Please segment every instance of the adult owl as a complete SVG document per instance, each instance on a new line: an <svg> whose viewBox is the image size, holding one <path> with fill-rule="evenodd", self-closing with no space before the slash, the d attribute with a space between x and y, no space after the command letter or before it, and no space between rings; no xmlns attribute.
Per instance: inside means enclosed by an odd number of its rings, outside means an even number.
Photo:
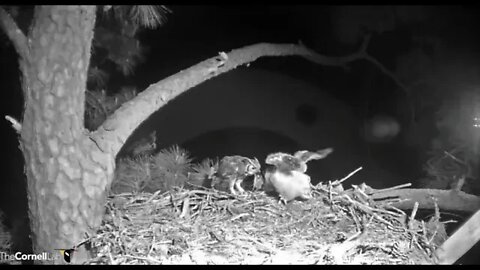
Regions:
<svg viewBox="0 0 480 270"><path fill-rule="evenodd" d="M220 182L227 181L230 193L235 194L240 193L244 193L245 190L241 187L241 184L246 177L254 175L259 174L261 167L259 162L257 158L252 159L237 155L232 156L226 156L220 160L219 164L218 169L214 175L214 179L212 182L212 187L216 184Z"/></svg>

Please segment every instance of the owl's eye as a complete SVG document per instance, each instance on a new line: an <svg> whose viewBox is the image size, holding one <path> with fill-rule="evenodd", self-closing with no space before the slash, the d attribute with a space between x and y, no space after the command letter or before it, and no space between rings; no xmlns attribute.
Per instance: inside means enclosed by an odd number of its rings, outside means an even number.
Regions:
<svg viewBox="0 0 480 270"><path fill-rule="evenodd" d="M248 174L253 174L257 172L258 168L258 167L255 162L255 161L248 159L248 163L245 168L245 169Z"/></svg>

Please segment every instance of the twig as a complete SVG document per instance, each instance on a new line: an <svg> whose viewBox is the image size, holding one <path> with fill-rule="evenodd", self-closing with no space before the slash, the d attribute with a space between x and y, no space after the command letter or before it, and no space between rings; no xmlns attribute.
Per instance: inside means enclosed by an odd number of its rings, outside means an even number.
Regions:
<svg viewBox="0 0 480 270"><path fill-rule="evenodd" d="M147 255L147 256L151 256L150 255L153 251L155 243L155 238L156 236L155 235L157 234L153 233L151 244L149 251Z"/></svg>
<svg viewBox="0 0 480 270"><path fill-rule="evenodd" d="M249 213L242 213L240 214L239 214L231 218L230 221L233 221L237 219L241 218L245 216L249 216L251 214Z"/></svg>
<svg viewBox="0 0 480 270"><path fill-rule="evenodd" d="M372 192L373 193L389 191L403 188L408 187L412 185L411 183L405 183L407 184L398 185L393 187L382 189L373 189Z"/></svg>
<svg viewBox="0 0 480 270"><path fill-rule="evenodd" d="M161 190L159 190L157 191L146 200L148 201L145 201L145 204L147 204L152 201L155 197L157 197L160 192L161 194Z"/></svg>
<svg viewBox="0 0 480 270"><path fill-rule="evenodd" d="M399 216L407 216L405 212L393 206L389 205L387 205L387 206L396 211L401 215Z"/></svg>
<svg viewBox="0 0 480 270"><path fill-rule="evenodd" d="M20 123L14 118L8 115L7 116L6 114L5 119L11 123L13 129L19 134L21 133L22 126L21 123Z"/></svg>
<svg viewBox="0 0 480 270"><path fill-rule="evenodd" d="M188 217L186 218L190 217L190 202L189 197L186 197L183 202L182 211L179 217L181 218Z"/></svg>
<svg viewBox="0 0 480 270"><path fill-rule="evenodd" d="M148 261L148 262L152 263L152 262L156 264L162 264L162 262L155 259L151 258L136 256L129 255L125 255L125 257L127 257L135 259Z"/></svg>
<svg viewBox="0 0 480 270"><path fill-rule="evenodd" d="M408 228L411 230L413 230L413 223L415 219L416 213L418 209L418 205L419 206L418 202L415 202L413 209L410 216L409 223L408 222L409 226Z"/></svg>
<svg viewBox="0 0 480 270"><path fill-rule="evenodd" d="M352 185L352 186L354 190L354 194L358 194L362 196L360 197L361 196L357 196L359 200L363 201L362 202L362 203L366 203L365 200L370 200L369 196L360 188L356 185Z"/></svg>
<svg viewBox="0 0 480 270"><path fill-rule="evenodd" d="M408 87L400 81L394 73L389 70L382 64L376 59L370 55L366 53L362 55L362 58L370 62L379 68L382 72L383 73L389 77L404 91L407 96L410 96L408 89Z"/></svg>
<svg viewBox="0 0 480 270"><path fill-rule="evenodd" d="M449 157L461 164L466 165L467 165L466 162L463 161L459 159L447 151L444 151L444 154Z"/></svg>
<svg viewBox="0 0 480 270"><path fill-rule="evenodd" d="M336 181L334 181L334 185L337 184L339 184L343 182L352 176L357 172L362 169L364 168L362 167L360 167L358 168L352 172L350 173L345 177L340 180Z"/></svg>
<svg viewBox="0 0 480 270"><path fill-rule="evenodd" d="M413 229L414 221L416 220L414 220L416 213L418 209L418 202L415 202L412 212L410 216L409 221L407 227L411 237L410 242L410 246L414 246L412 245L415 244L419 245L417 240L416 239L416 235L414 227ZM421 250L421 246L419 246L420 248Z"/></svg>

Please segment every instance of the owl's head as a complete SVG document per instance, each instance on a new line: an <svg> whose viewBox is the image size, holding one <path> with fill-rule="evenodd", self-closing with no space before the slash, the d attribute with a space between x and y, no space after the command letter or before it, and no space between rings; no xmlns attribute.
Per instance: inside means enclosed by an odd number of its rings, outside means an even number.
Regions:
<svg viewBox="0 0 480 270"><path fill-rule="evenodd" d="M245 162L246 164L245 169L245 173L248 175L255 175L261 172L261 166L257 158L256 157L253 159L245 158Z"/></svg>

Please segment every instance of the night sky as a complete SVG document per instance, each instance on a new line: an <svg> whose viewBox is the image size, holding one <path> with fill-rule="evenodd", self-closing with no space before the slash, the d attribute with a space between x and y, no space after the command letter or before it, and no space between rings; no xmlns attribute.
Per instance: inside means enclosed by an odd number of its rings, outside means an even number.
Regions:
<svg viewBox="0 0 480 270"><path fill-rule="evenodd" d="M298 81L341 105L326 111L326 104L311 104L300 101L299 105L292 106L292 114L300 125L313 130L326 123L323 119L337 119L339 113L345 111L352 123L337 120L338 125L346 125L344 132L325 128L325 138L317 142L302 142L274 132L268 129L228 127L217 130L198 130L186 137L187 141L164 140L159 143L163 148L175 143L194 147L193 154L200 158L215 155L220 156L232 149L215 149L215 142L236 140L238 149L245 149L244 144L260 145L269 140L273 147L262 149L265 153L280 145L278 150L294 151L296 147L328 147L332 144L340 150L327 164L334 167L340 163L349 164L323 175L326 165L318 167L319 177L341 178L367 160L378 168L357 181L376 176L379 170L399 180L396 184L423 177L422 164L432 139L436 135L434 115L441 98L451 95L456 86L479 84L479 11L477 6L387 8L375 6L354 12L346 7L318 6L303 6L231 5L226 6L168 6L172 13L167 14L167 23L155 30L145 30L139 33L141 42L149 48L146 60L135 71L134 77L126 78L112 74L108 87L113 90L126 85L133 85L140 89L224 51L262 42L279 43L297 43L301 41L308 47L323 55L336 56L347 55L356 51L361 43L362 31L373 31L368 52L388 69L397 74L407 84L417 78L412 70L426 71L434 80L433 85L416 91L412 96L418 109L412 124L406 94L387 76L371 63L364 61L348 63L348 70L315 64L298 57L261 58L246 68L238 68L247 75L235 75L236 69L191 91L212 91L211 107L216 104L214 89L226 88L231 89L253 84L248 71L265 70L287 78L295 86ZM3 179L0 195L0 207L12 220L25 214L26 202L23 173L23 162L15 133L7 121L2 120L4 159L2 163ZM12 47L2 34L0 78L2 90L2 116L7 114L21 120L22 99L16 55ZM398 123L400 132L387 140L373 142L362 136L368 122L380 115L389 116L381 119ZM163 119L161 110L148 120L145 129L137 132L146 134L153 129L175 135L175 127L190 123L173 123L179 119ZM183 108L188 102L188 92L170 105L196 114L207 109L194 107ZM259 86L273 92L280 83L266 79ZM344 142L333 139L344 135L348 133L352 138ZM231 114L233 118L242 113L222 110L219 115ZM292 89L292 102L296 102L294 97L303 90ZM421 52L416 59L411 52ZM418 59L434 59L428 63ZM216 117L204 121L216 122ZM252 154L264 155L256 152L253 146ZM384 180L372 179L376 184ZM174 121L166 128L167 121ZM264 102L260 106L271 106ZM354 149L350 155L347 149ZM298 123L291 122L292 128Z"/></svg>

